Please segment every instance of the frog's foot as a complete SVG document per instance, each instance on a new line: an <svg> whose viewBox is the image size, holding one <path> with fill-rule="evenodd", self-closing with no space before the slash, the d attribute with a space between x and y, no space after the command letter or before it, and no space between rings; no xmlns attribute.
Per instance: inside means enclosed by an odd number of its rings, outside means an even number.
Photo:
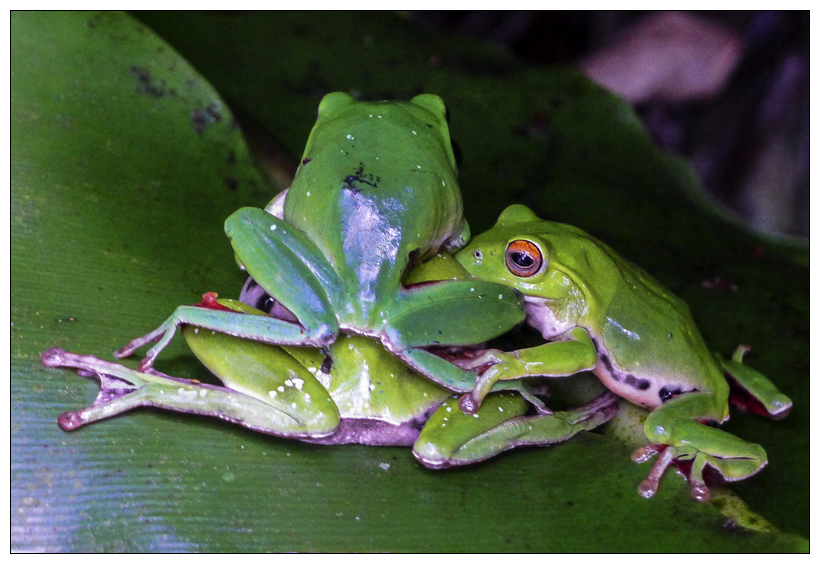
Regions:
<svg viewBox="0 0 820 564"><path fill-rule="evenodd" d="M478 413L471 415L463 414L455 404L455 396L442 404L427 422L414 448L414 454L425 466L438 469L468 464L484 460L506 450L520 446L546 446L565 441L582 431L594 429L612 418L617 412L617 395L607 392L581 408L547 415L524 415L530 408L522 397L515 393L505 391L494 393L488 396Z"/></svg>
<svg viewBox="0 0 820 564"><path fill-rule="evenodd" d="M750 346L742 345L737 348L730 361L715 355L724 372L731 389L730 400L735 407L779 420L787 416L792 406L791 400L777 389L771 381L759 372L742 363L744 354L750 350Z"/></svg>
<svg viewBox="0 0 820 564"><path fill-rule="evenodd" d="M469 393L463 395L459 401L459 406L463 413L470 415L477 413L481 406L484 399L498 382L506 378L513 378L512 374L523 375L526 371L513 353L507 353L497 350L487 350L477 356L459 361L459 366L468 370L483 370L474 387Z"/></svg>
<svg viewBox="0 0 820 564"><path fill-rule="evenodd" d="M65 412L58 417L58 424L63 430L68 431L74 430L89 423L115 415L125 410L117 410L118 400L125 397L139 389L142 384L141 377L134 379L126 379L114 374L115 370L106 370L106 365L111 364L89 355L78 355L59 348L50 348L42 354L41 359L44 366L51 367L77 368L79 376L99 378L101 387L100 392L90 407L76 412Z"/></svg>
<svg viewBox="0 0 820 564"><path fill-rule="evenodd" d="M654 496L658 489L660 480L668 467L674 463L688 478L692 499L702 502L708 501L712 496L703 474L711 470L710 476L717 482L734 481L746 478L761 470L767 463L765 452L760 456L723 458L705 453L690 447L680 447L652 444L637 449L632 456L633 461L640 463L644 462L656 454L660 455L647 476L638 487L639 494L647 498Z"/></svg>
<svg viewBox="0 0 820 564"><path fill-rule="evenodd" d="M58 348L50 348L42 354L42 361L45 366L75 368L82 377L97 377L102 388L92 405L82 410L63 413L57 420L63 430L70 431L91 423L105 419L139 407L153 407L174 411L216 417L260 432L295 438L318 438L333 433L338 425L338 413L331 410L319 414L311 413L309 421L298 413L288 412L287 406L274 405L235 390L168 376L157 371L141 372L88 355L70 353Z"/></svg>

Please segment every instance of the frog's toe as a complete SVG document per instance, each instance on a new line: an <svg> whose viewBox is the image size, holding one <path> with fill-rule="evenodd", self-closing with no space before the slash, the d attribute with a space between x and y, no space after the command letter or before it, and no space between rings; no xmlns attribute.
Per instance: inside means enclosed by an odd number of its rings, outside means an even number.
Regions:
<svg viewBox="0 0 820 564"><path fill-rule="evenodd" d="M694 500L700 502L704 502L708 501L711 497L711 493L708 487L704 484L692 483L690 489L691 495Z"/></svg>
<svg viewBox="0 0 820 564"><path fill-rule="evenodd" d="M87 422L83 415L83 410L79 411L71 411L60 414L57 421L60 428L64 431L72 431L84 426Z"/></svg>
<svg viewBox="0 0 820 564"><path fill-rule="evenodd" d="M51 347L42 353L41 358L42 364L47 367L58 367L63 366L65 362L63 358L66 353L63 349L56 347Z"/></svg>
<svg viewBox="0 0 820 564"><path fill-rule="evenodd" d="M646 477L639 485L637 489L639 494L643 497L650 498L654 496L659 486L658 481Z"/></svg>
<svg viewBox="0 0 820 564"><path fill-rule="evenodd" d="M477 402L470 392L461 396L459 400L459 407L463 413L468 415L475 414L480 407L480 402Z"/></svg>
<svg viewBox="0 0 820 564"><path fill-rule="evenodd" d="M431 441L425 440L422 436L415 444L412 451L415 458L426 467L433 469L444 469L452 465L451 459L447 456L447 452L443 451L438 445Z"/></svg>

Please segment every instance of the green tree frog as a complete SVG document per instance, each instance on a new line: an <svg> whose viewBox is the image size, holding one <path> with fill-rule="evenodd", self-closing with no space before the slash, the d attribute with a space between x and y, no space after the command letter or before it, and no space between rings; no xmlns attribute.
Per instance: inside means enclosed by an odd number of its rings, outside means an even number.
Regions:
<svg viewBox="0 0 820 564"><path fill-rule="evenodd" d="M416 457L427 466L438 468L475 462L523 444L549 445L566 440L583 430L590 430L611 418L617 410L614 394L606 394L578 409L546 415L535 413L531 403L514 391L493 392L475 415L465 415L458 409L458 396L416 373L374 339L346 333L327 347L274 346L186 324L181 330L193 352L223 383L224 387L171 377L151 369L144 373L90 356L82 356L54 348L42 354L45 366L77 368L81 375L98 377L102 390L90 408L62 414L57 422L66 431L139 407L146 406L215 417L267 434L321 444L357 443L371 445L413 446ZM264 311L237 300L217 300L215 294L206 294L199 308L215 311L233 311L240 315L268 316L277 306L252 283L243 292L245 299L265 304ZM457 262L448 257L436 257L411 274L411 278L448 270L446 278L465 277Z"/></svg>
<svg viewBox="0 0 820 564"><path fill-rule="evenodd" d="M493 228L475 238L454 256L470 273L481 280L501 282L518 289L524 296L527 322L543 334L546 344L511 352L489 350L460 364L466 368L484 370L474 389L459 402L465 413L473 413L496 382L532 376L561 377L592 370L609 390L631 402L651 410L643 430L651 443L632 456L639 462L661 453L648 478L641 483L638 491L647 498L655 494L664 471L673 462L691 462L689 478L693 498L706 501L711 496L702 474L710 466L728 481L739 480L758 472L768 461L763 448L703 423L721 423L729 419L727 374L774 418L785 417L792 402L761 374L742 364L743 348L730 360L721 359L708 350L685 304L644 271L586 233L572 226L541 220L527 207L513 204L502 213Z"/></svg>
<svg viewBox="0 0 820 564"><path fill-rule="evenodd" d="M470 280L458 280L406 287L402 280L409 266L423 262L441 249L456 250L469 240L443 102L437 95L422 94L407 102L356 102L350 95L336 92L323 97L299 167L290 188L273 200L267 211L256 208L241 208L226 220L225 229L237 257L251 276L290 315L286 316L246 315L232 311L181 306L158 328L114 353L117 358L127 357L142 346L158 340L139 365L142 370L150 368L160 351L167 346L180 325L191 325L269 344L323 347L331 345L341 332L374 338L411 367L435 381L451 387L475 380L474 375L426 350L428 346L476 344L503 333L524 319L520 293L506 285Z"/></svg>

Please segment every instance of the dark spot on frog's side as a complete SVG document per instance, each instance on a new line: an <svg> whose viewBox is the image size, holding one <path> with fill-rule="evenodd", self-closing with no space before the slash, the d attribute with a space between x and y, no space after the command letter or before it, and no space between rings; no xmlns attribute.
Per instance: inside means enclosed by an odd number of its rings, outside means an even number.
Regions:
<svg viewBox="0 0 820 564"><path fill-rule="evenodd" d="M662 402L665 402L682 393L682 389L678 386L664 386L659 392L659 397Z"/></svg>
<svg viewBox="0 0 820 564"><path fill-rule="evenodd" d="M625 383L630 386L642 391L647 390L651 385L650 381L643 379L635 377L634 375L628 374L625 378Z"/></svg>
<svg viewBox="0 0 820 564"><path fill-rule="evenodd" d="M303 159L301 164L304 165L309 164L307 163L311 162L312 158L308 157L307 157Z"/></svg>
<svg viewBox="0 0 820 564"><path fill-rule="evenodd" d="M614 381L620 381L620 377L613 369L613 367L607 355L601 354L599 357L601 361L604 365L607 371L611 376Z"/></svg>
<svg viewBox="0 0 820 564"><path fill-rule="evenodd" d="M598 357L604 366L612 379L617 382L623 382L627 385L641 391L647 390L651 385L651 381L629 374L623 375L618 373L614 370L611 362L607 355L602 354Z"/></svg>

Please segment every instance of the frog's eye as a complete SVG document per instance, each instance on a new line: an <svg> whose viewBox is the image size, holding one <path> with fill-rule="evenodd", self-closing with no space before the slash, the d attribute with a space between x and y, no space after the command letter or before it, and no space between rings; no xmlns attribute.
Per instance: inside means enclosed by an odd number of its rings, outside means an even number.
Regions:
<svg viewBox="0 0 820 564"><path fill-rule="evenodd" d="M532 242L525 240L514 240L508 245L505 256L507 268L515 275L521 277L529 277L537 273L542 268L543 262L543 256L539 248Z"/></svg>

